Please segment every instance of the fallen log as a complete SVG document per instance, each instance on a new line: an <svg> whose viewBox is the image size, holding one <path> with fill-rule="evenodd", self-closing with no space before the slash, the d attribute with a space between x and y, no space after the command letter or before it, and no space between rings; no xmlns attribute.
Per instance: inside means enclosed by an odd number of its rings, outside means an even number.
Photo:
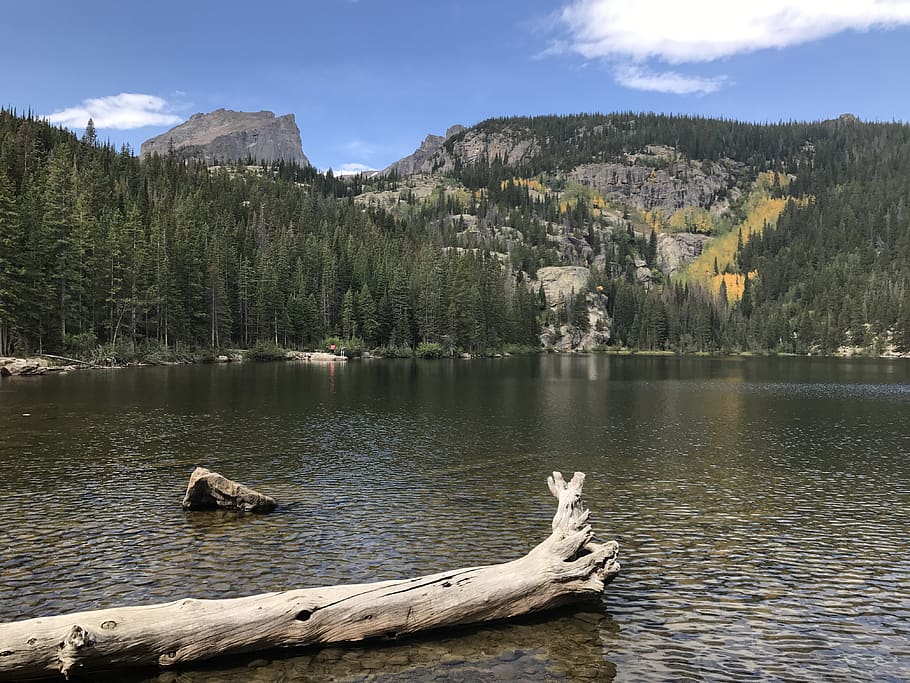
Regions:
<svg viewBox="0 0 910 683"><path fill-rule="evenodd" d="M59 360L91 367L94 364L82 360L56 355L40 353L36 355L46 358L49 358L53 360Z"/></svg>
<svg viewBox="0 0 910 683"><path fill-rule="evenodd" d="M500 564L459 569L416 578L355 585L302 589L220 600L184 599L157 605L104 609L0 624L0 681L90 673L132 666L155 666L166 668L192 661L273 648L308 646L385 637L391 638L442 627L503 619L601 596L605 585L619 573L616 542L596 543L580 498L585 474L577 472L569 483L556 471L547 483L558 502L551 535L520 559Z"/></svg>

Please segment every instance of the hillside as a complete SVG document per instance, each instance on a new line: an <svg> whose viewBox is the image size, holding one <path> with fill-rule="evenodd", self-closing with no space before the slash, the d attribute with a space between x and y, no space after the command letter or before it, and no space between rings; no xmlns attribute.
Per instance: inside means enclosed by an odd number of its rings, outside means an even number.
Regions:
<svg viewBox="0 0 910 683"><path fill-rule="evenodd" d="M387 174L410 175L427 171L426 163L439 149L447 139L465 130L462 125L455 125L448 128L444 135L429 134L412 154L402 158L387 167L383 172Z"/></svg>
<svg viewBox="0 0 910 683"><path fill-rule="evenodd" d="M648 348L723 348L806 353L892 352L910 347L905 297L910 259L907 202L910 127L900 124L867 124L847 115L831 121L770 125L648 114L623 113L490 119L447 139L421 166L462 184L469 206L455 206L438 220L468 227L452 234L458 248L481 246L519 257L526 273L541 265L585 266L611 296L607 305L613 342ZM676 320L682 300L709 304L708 322L698 321L696 334ZM615 310L627 285L636 310ZM405 201L413 196L410 178L401 180ZM521 241L513 240L514 230L523 231ZM711 339L706 340L705 325L712 327Z"/></svg>
<svg viewBox="0 0 910 683"><path fill-rule="evenodd" d="M869 123L846 117L833 121L771 125L632 113L490 120L431 143L420 163L384 176L338 179L296 162L209 168L168 155L139 159L100 144L89 131L82 139L8 110L0 113L0 353L59 350L70 354L168 357L180 349L276 344L312 349L334 335L358 346L410 353L419 343L436 345L434 353L485 352L541 344L562 349L622 347L683 352L910 353L910 126Z"/></svg>

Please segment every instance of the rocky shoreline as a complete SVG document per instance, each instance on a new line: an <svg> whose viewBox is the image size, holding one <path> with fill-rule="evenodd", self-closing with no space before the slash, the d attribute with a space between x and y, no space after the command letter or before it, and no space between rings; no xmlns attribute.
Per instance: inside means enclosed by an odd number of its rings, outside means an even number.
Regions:
<svg viewBox="0 0 910 683"><path fill-rule="evenodd" d="M53 364L47 359L40 357L17 358L13 357L0 357L0 377L19 376L39 376L51 373L63 373L83 367L93 367L91 366L81 366L77 364L57 365Z"/></svg>
<svg viewBox="0 0 910 683"><path fill-rule="evenodd" d="M56 363L51 359L43 357L0 357L0 378L16 376L42 376L50 374L63 374L79 370L119 369L129 367L141 367L191 365L203 363L222 364L244 362L263 362L244 358L243 353L236 353L217 355L210 360L200 361L189 360L173 361L144 361L121 364L95 364L84 362L70 362ZM563 354L631 356L678 356L705 357L709 356L750 357L770 355L798 357L794 354L759 354L747 352L735 353L702 353L680 354L673 351L646 351L624 348L610 348L602 347L591 350L565 349L557 347L551 347L540 352ZM347 357L326 352L288 351L283 359L287 361L323 363L335 363L349 361ZM849 348L827 357L849 359L865 358L889 359L910 359L910 353L900 353L890 349L875 356L853 348ZM510 357L513 353L479 354L462 353L456 357L461 359L492 358ZM365 359L381 358L381 356L366 353L361 357ZM823 357L817 354L809 354L805 357Z"/></svg>
<svg viewBox="0 0 910 683"><path fill-rule="evenodd" d="M62 359L58 360L53 357L38 356L22 357L0 357L0 377L25 376L41 376L49 374L63 374L78 370L117 369L127 367L140 367L186 365L192 365L204 362L219 364L242 362L248 362L240 352L233 352L229 354L222 354L205 361L184 360L180 361L141 361L122 364L112 363L92 363L70 359ZM328 363L343 362L349 360L344 356L339 356L326 352L312 352L288 351L284 360L303 362Z"/></svg>

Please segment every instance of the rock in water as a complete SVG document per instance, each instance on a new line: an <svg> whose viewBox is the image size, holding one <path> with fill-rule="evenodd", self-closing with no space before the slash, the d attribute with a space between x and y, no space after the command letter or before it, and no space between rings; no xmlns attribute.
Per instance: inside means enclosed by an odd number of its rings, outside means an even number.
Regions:
<svg viewBox="0 0 910 683"><path fill-rule="evenodd" d="M271 111L243 112L219 109L208 114L198 113L185 122L166 132L143 143L141 147L142 157L155 153L166 155L171 149L182 158L202 158L208 164L224 161L244 161L250 158L256 161L293 161L304 166L310 164L302 149L300 134L293 113L277 117Z"/></svg>
<svg viewBox="0 0 910 683"><path fill-rule="evenodd" d="M204 510L217 508L249 512L264 513L274 510L277 506L276 500L203 467L197 467L191 475L182 505L185 510Z"/></svg>
<svg viewBox="0 0 910 683"><path fill-rule="evenodd" d="M320 647L337 643L396 638L426 631L481 622L495 622L573 603L589 602L602 603L604 587L620 572L617 542L597 543L581 496L585 475L577 471L568 483L559 472L554 472L547 484L558 503L551 534L522 557L505 563L450 570L420 577L275 592L230 599L184 599L156 605L113 608L29 619L0 625L0 680L8 681L65 676L92 679L97 673L130 666L172 668L202 659L289 647ZM507 671L497 678L512 678Z"/></svg>

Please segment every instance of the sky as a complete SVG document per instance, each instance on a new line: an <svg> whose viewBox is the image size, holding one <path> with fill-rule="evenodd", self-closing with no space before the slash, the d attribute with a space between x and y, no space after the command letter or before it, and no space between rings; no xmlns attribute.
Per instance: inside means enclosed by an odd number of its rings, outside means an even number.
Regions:
<svg viewBox="0 0 910 683"><path fill-rule="evenodd" d="M80 133L91 115L101 139L139 151L141 143L197 113L221 108L295 114L305 153L317 168L341 171L383 167L413 151L428 133L441 134L452 124L470 125L494 116L636 111L696 114L756 121L816 120L851 113L865 120L910 121L910 0L763 0L759 3L736 0L308 0L252 3L229 0L156 0L152 2L44 0L39 11L34 3L0 0L0 105L34 113Z"/></svg>

